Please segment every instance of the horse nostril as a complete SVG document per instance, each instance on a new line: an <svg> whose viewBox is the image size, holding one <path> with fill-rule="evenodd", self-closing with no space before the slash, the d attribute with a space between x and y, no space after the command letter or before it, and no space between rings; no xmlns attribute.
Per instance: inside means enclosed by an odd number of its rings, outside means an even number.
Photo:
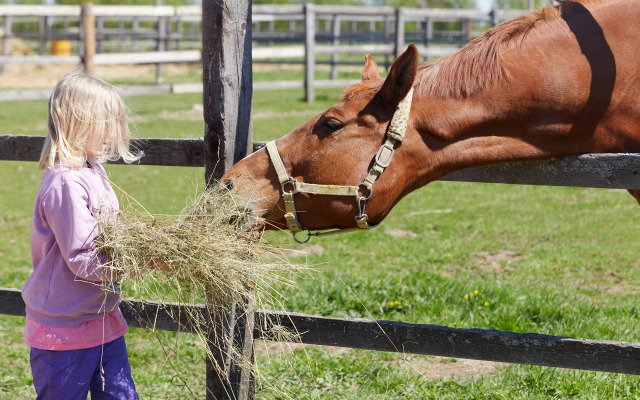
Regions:
<svg viewBox="0 0 640 400"><path fill-rule="evenodd" d="M234 186L233 181L229 180L225 180L224 182L224 186L228 191L233 190Z"/></svg>

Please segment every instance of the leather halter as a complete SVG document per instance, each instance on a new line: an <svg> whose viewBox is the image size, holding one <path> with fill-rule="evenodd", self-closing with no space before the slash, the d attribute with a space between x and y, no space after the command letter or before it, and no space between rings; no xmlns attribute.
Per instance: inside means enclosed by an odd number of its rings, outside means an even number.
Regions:
<svg viewBox="0 0 640 400"><path fill-rule="evenodd" d="M374 164L363 182L356 186L328 185L300 182L288 174L278 151L275 141L268 142L266 146L268 154L277 173L278 179L282 187L282 195L285 206L285 218L287 227L292 233L295 240L300 243L307 243L312 236L322 236L364 229L370 229L378 225L369 225L367 216L365 212L366 204L373 192L373 184L391 163L396 145L402 143L405 137L413 94L413 87L397 106L386 132L385 140L374 157ZM338 229L325 232L312 232L302 226L297 217L297 213L293 196L298 193L319 194L335 196L354 196L358 207L358 214L355 218L356 226L352 228ZM307 231L308 237L303 240L297 239L296 234L303 231Z"/></svg>

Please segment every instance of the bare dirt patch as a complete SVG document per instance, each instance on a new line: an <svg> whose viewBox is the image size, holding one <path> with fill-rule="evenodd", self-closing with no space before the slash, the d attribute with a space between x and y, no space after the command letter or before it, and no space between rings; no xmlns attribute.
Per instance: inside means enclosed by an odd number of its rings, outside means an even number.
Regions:
<svg viewBox="0 0 640 400"><path fill-rule="evenodd" d="M455 359L439 357L425 357L424 359L416 360L399 360L395 362L399 368L405 369L409 372L417 374L429 380L438 380L443 379L447 380L462 381L493 373L498 369L507 365L502 363L487 361L464 359Z"/></svg>
<svg viewBox="0 0 640 400"><path fill-rule="evenodd" d="M490 374L508 364L495 362L465 359L458 359L430 356L421 356L408 358L399 354L392 360L380 360L379 362L408 371L407 372L419 375L429 380L438 380L442 379L458 381L462 381L474 378L480 376ZM296 343L285 343L262 341L255 341L255 353L269 357L285 356L297 349L314 348L320 348L334 355L340 355L351 351L350 349L328 346L319 346Z"/></svg>
<svg viewBox="0 0 640 400"><path fill-rule="evenodd" d="M596 290L602 292L617 294L623 294L634 295L638 294L638 286L622 279L618 273L614 271L608 271L599 275L591 274L577 282L577 284L588 290Z"/></svg>
<svg viewBox="0 0 640 400"><path fill-rule="evenodd" d="M79 65L71 64L59 64L57 65L10 65L6 67L5 74L0 75L0 89L52 89L60 78L77 69ZM122 79L146 81L154 79L156 69L155 65L111 65L107 66L96 66L96 76L109 81L116 79ZM197 66L186 64L165 64L163 67L163 74L181 74L195 68L202 68Z"/></svg>
<svg viewBox="0 0 640 400"><path fill-rule="evenodd" d="M434 214L447 214L453 212L453 210L448 208L446 209L429 209L416 211L408 213L404 216L408 218L421 215Z"/></svg>
<svg viewBox="0 0 640 400"><path fill-rule="evenodd" d="M515 262L523 258L524 256L516 252L509 250L500 250L495 252L488 252L484 251L476 253L472 261L476 264L480 265L482 270L489 270L495 272L508 272L510 265Z"/></svg>
<svg viewBox="0 0 640 400"><path fill-rule="evenodd" d="M384 231L384 233L394 237L403 238L411 238L419 236L414 232L400 229L388 229Z"/></svg>

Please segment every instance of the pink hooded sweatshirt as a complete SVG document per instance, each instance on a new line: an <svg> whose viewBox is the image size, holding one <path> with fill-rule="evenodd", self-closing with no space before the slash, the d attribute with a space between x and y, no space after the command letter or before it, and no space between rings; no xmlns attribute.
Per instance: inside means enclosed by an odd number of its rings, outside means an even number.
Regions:
<svg viewBox="0 0 640 400"><path fill-rule="evenodd" d="M23 287L22 296L26 304L27 321L25 335L26 342L33 347L55 349L45 343L57 343L59 349L65 349L65 342L83 342L70 346L77 348L100 344L95 336L99 334L102 339L115 339L126 332L127 326L118 306L121 299L120 291L103 291L103 282L110 279L99 270L100 258L92 249L92 242L98 233L96 214L119 209L118 199L106 178L106 173L102 165L90 163L87 167L75 170L58 164L55 170L46 169L36 197L30 239L34 270ZM90 331L100 332L87 332L87 328L96 325Z"/></svg>

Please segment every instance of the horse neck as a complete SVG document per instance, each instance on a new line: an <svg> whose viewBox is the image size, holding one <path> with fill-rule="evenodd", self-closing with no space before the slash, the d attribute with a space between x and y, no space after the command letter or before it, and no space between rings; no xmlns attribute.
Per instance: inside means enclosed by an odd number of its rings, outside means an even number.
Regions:
<svg viewBox="0 0 640 400"><path fill-rule="evenodd" d="M611 151L612 143L607 143L597 131L603 116L610 104L616 75L612 52L601 33L584 33L599 27L592 18L585 23L581 20L574 26L559 19L554 26L533 30L521 44L503 49L500 58L506 74L504 78L465 96L446 96L416 91L412 123L425 145L414 154L415 165L419 165L416 180L411 190L449 173L466 167L504 162L543 159L584 152ZM588 40L591 44L585 55L584 43ZM428 68L420 72L430 74Z"/></svg>

